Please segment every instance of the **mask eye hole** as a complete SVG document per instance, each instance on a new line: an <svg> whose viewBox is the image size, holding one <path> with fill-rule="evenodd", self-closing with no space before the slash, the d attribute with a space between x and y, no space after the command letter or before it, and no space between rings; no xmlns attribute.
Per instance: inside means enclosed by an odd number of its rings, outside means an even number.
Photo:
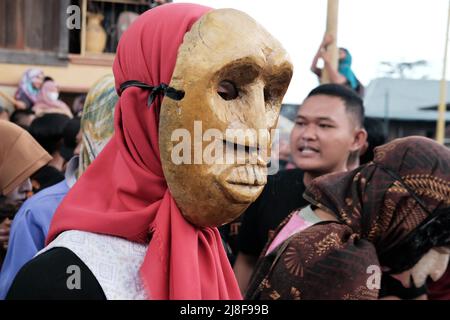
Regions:
<svg viewBox="0 0 450 320"><path fill-rule="evenodd" d="M271 102L272 98L272 96L270 91L267 87L265 88L264 89L264 99L266 103L267 103Z"/></svg>
<svg viewBox="0 0 450 320"><path fill-rule="evenodd" d="M227 101L235 99L239 96L239 93L237 88L235 84L231 81L227 80L222 80L219 84L217 91L218 95L222 97L222 99L226 100Z"/></svg>

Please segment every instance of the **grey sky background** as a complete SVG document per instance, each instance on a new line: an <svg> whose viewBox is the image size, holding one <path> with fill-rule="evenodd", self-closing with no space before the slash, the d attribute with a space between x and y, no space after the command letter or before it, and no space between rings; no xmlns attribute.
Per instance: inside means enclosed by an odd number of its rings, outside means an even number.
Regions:
<svg viewBox="0 0 450 320"><path fill-rule="evenodd" d="M372 79L383 76L388 68L380 64L383 60L396 63L427 60L428 66L418 67L412 72L406 72L408 78L419 78L440 79L442 74L446 26L448 11L448 0L340 0L338 36L338 45L349 49L353 57L353 70L362 83L367 86ZM289 53L294 64L294 76L284 100L285 103L300 103L309 91L318 84L317 77L309 71L312 59L323 37L326 24L327 0L200 0L174 1L196 3L216 8L233 8L246 12L258 21L281 42ZM447 70L447 80L450 74L450 66Z"/></svg>

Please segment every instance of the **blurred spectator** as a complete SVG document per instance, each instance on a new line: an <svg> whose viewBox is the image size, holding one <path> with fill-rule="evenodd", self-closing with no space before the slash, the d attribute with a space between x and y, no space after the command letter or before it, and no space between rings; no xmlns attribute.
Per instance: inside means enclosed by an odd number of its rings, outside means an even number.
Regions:
<svg viewBox="0 0 450 320"><path fill-rule="evenodd" d="M9 113L7 109L1 106L0 107L0 120L4 120L8 121L9 119Z"/></svg>
<svg viewBox="0 0 450 320"><path fill-rule="evenodd" d="M360 160L360 165L367 163L373 160L374 153L374 149L378 146L385 144L387 142L387 138L384 132L383 126L383 122L381 120L373 118L364 118L364 127L368 134L367 142L361 151Z"/></svg>
<svg viewBox="0 0 450 320"><path fill-rule="evenodd" d="M60 149L60 153L67 163L74 155L74 151L77 146L81 141L80 122L80 118L76 117L68 122L65 127L63 131L63 142Z"/></svg>
<svg viewBox="0 0 450 320"><path fill-rule="evenodd" d="M76 117L82 117L83 107L85 103L86 95L84 94L81 95L78 95L74 100L72 104L71 110L73 115Z"/></svg>
<svg viewBox="0 0 450 320"><path fill-rule="evenodd" d="M172 0L149 0L149 5L151 9L164 4L172 2Z"/></svg>
<svg viewBox="0 0 450 320"><path fill-rule="evenodd" d="M63 133L65 127L70 120L70 118L62 114L44 114L44 115L35 119L31 124L29 130L30 133L47 152L52 155L53 159L48 165L56 167L61 172L65 161L59 153L59 151L63 141Z"/></svg>
<svg viewBox="0 0 450 320"><path fill-rule="evenodd" d="M118 18L117 24L117 28L118 38L120 39L122 35L128 28L139 16L137 13L128 11L122 11Z"/></svg>
<svg viewBox="0 0 450 320"><path fill-rule="evenodd" d="M318 60L321 58L324 64L324 68L327 72L331 83L346 85L358 93L362 97L364 94L364 88L352 70L351 66L352 64L352 57L349 51L344 48L339 48L338 70L332 67L331 54L327 51L327 47L334 41L333 36L326 34L313 60L311 67L311 71L316 74L320 78L322 75L323 69L317 67Z"/></svg>
<svg viewBox="0 0 450 320"><path fill-rule="evenodd" d="M277 134L274 135L274 140L272 144L271 156L270 160L271 164L270 166L275 170L281 171L295 168L291 157L290 146L290 138L291 132L295 124L288 118L280 114L277 127ZM233 266L238 252L238 241L239 231L241 224L242 215L231 222L219 227L220 232L224 246L226 252L231 265Z"/></svg>
<svg viewBox="0 0 450 320"><path fill-rule="evenodd" d="M48 153L53 157L49 164L41 169L33 175L32 179L34 192L37 192L42 189L57 183L64 179L63 170L66 161L60 153L60 148L63 142L63 132L66 125L71 119L65 115L56 113L49 113L35 119L30 126L29 131L31 134Z"/></svg>
<svg viewBox="0 0 450 320"><path fill-rule="evenodd" d="M82 138L83 143L80 153L80 161L79 174L82 174L97 156L101 150L105 147L114 132L114 112L118 97L115 90L115 81L113 75L106 75L100 79L91 89L86 98L81 124Z"/></svg>
<svg viewBox="0 0 450 320"><path fill-rule="evenodd" d="M15 124L5 121L0 121L0 220L0 266L2 263L9 239L9 230L11 221L14 215L31 190L30 176L37 170L48 162L51 158L49 154L24 130Z"/></svg>
<svg viewBox="0 0 450 320"><path fill-rule="evenodd" d="M22 77L15 95L15 99L19 102L15 105L16 109L31 109L34 104L35 104L44 79L44 74L41 69L33 68L27 70Z"/></svg>
<svg viewBox="0 0 450 320"><path fill-rule="evenodd" d="M72 113L69 107L63 101L58 99L59 97L59 92L56 84L51 78L47 78L44 82L39 93L35 105L31 108L36 114L38 116L48 113L60 113L72 118Z"/></svg>
<svg viewBox="0 0 450 320"><path fill-rule="evenodd" d="M272 152L273 152L271 161L276 159L278 155L278 159L279 171L283 170L295 168L291 157L290 144L290 135L292 130L294 126L294 122L281 115L280 115L277 128L278 130L278 140L274 142L278 145L272 148Z"/></svg>
<svg viewBox="0 0 450 320"><path fill-rule="evenodd" d="M18 109L12 113L10 117L10 121L14 123L27 130L28 130L31 124L36 117L34 112L30 109L26 109L22 110Z"/></svg>

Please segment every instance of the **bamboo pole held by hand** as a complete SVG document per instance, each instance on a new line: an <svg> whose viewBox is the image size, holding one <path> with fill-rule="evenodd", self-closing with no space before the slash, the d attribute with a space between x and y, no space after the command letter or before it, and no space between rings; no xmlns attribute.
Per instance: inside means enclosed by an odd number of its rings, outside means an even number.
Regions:
<svg viewBox="0 0 450 320"><path fill-rule="evenodd" d="M332 61L331 63L333 68L336 69L338 68L338 51L337 42L338 20L338 16L339 0L328 0L327 9L327 13L326 34L331 34L334 40L326 49L331 52ZM330 82L329 77L327 72L324 67L322 74L321 81L322 84Z"/></svg>

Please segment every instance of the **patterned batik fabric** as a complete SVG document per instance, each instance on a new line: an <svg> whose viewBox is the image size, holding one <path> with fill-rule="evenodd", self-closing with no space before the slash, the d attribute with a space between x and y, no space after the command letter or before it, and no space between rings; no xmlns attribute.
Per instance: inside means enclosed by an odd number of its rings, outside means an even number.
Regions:
<svg viewBox="0 0 450 320"><path fill-rule="evenodd" d="M314 225L290 238L273 253L260 260L247 293L247 298L261 299L376 299L378 295L377 283L374 279L374 270L380 270L381 265L389 267L389 261L380 261L380 256L399 244L425 220L436 209L448 208L450 204L450 150L429 139L420 137L410 137L395 140L376 149L374 161L351 172L327 175L315 179L305 193L304 197L313 205L335 215L340 222L324 222ZM419 197L425 208L419 205L412 193Z"/></svg>

